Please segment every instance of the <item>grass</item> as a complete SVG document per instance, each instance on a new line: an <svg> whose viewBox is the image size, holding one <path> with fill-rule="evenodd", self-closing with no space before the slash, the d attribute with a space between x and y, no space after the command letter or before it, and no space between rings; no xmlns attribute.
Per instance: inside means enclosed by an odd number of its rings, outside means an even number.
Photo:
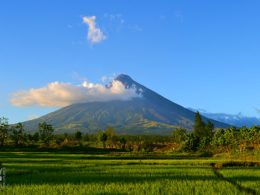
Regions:
<svg viewBox="0 0 260 195"><path fill-rule="evenodd" d="M10 152L2 152L0 155L0 160L7 169L7 185L2 194L17 194L21 195L26 194L104 194L244 194L236 186L216 176L212 170L211 163L219 163L226 162L222 159L216 159L200 158L196 156L176 155L169 155L165 156L157 155L148 156L123 154L119 155L115 154L102 154L97 155L91 154L70 154L54 153ZM240 184L251 188L260 193L259 189L260 183L260 171L259 167L240 168L232 167L225 167L220 171L224 176L236 181Z"/></svg>
<svg viewBox="0 0 260 195"><path fill-rule="evenodd" d="M241 186L244 187L248 188L253 189L258 193L256 194L260 194L260 168L258 167L245 167L247 168L241 167L240 168L234 167L228 167L226 168L225 168L220 171L223 176L235 182Z"/></svg>

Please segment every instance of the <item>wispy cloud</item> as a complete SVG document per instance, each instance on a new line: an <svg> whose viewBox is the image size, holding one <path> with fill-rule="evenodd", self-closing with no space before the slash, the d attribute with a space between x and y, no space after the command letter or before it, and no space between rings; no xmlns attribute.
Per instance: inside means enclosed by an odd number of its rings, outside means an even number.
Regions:
<svg viewBox="0 0 260 195"><path fill-rule="evenodd" d="M131 99L135 97L141 97L136 93L136 89L134 87L132 88L126 89L124 85L119 81L114 80L111 83L110 87L97 83L93 83L85 81L80 85L74 85L70 83L54 82L50 83L46 86L41 88L27 90L18 92L13 94L10 102L15 106L32 106L55 107L62 107L73 104L78 103L89 102L102 101L100 102L115 100L127 100Z"/></svg>
<svg viewBox="0 0 260 195"><path fill-rule="evenodd" d="M83 23L87 24L88 26L88 32L87 37L90 42L94 44L104 41L106 38L106 37L103 32L102 32L100 28L97 27L96 22L96 16L92 16L90 17L84 16L83 19Z"/></svg>

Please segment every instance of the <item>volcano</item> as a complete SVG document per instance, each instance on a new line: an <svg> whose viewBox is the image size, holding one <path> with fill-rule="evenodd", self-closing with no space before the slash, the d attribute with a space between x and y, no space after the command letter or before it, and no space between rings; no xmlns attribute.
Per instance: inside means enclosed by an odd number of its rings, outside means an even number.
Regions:
<svg viewBox="0 0 260 195"><path fill-rule="evenodd" d="M114 79L121 82L124 85L126 89L131 88L136 88L136 93L140 96L127 100L113 100L104 102L91 102L74 104L63 108L34 120L28 121L23 123L28 131L36 131L39 123L44 121L53 125L56 133L72 133L76 131L80 131L86 133L94 133L107 127L113 127L117 133L124 134L159 134L164 135L169 134L175 127L180 127L192 130L194 118L196 113L188 109L169 100L150 89L140 84L127 75L121 74ZM227 128L229 125L204 117L202 117L205 122L210 121L218 128Z"/></svg>

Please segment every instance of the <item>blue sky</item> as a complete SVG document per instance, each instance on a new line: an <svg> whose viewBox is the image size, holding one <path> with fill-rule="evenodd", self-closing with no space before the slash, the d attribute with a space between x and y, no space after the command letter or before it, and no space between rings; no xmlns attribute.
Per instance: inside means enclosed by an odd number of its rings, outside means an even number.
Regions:
<svg viewBox="0 0 260 195"><path fill-rule="evenodd" d="M0 6L0 65L1 69L0 86L0 116L6 116L13 122L23 121L36 116L40 116L58 108L56 107L26 106L18 107L11 104L10 100L13 94L20 91L43 87L52 82L57 81L79 85L85 77L89 81L97 83L102 76L110 76L121 73L127 74L137 81L156 91L171 100L186 107L202 108L210 112L222 112L235 114L241 112L245 115L252 116L260 116L255 109L260 108L259 98L260 94L259 86L260 58L259 51L260 39L260 14L259 10L260 2L256 0L248 1L221 1L202 1L168 0L154 1L126 0L79 0L75 1L53 0L25 1L3 0ZM88 38L88 25L82 21L84 16L88 17L95 16L96 28L100 30L106 38L97 43L92 43Z"/></svg>

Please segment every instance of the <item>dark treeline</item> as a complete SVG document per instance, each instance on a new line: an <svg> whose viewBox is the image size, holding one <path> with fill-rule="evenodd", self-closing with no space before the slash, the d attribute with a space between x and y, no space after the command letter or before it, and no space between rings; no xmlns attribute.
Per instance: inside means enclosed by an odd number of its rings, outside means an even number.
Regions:
<svg viewBox="0 0 260 195"><path fill-rule="evenodd" d="M194 121L194 126L192 132L182 128L174 128L172 135L168 136L152 135L118 135L113 127L109 127L94 134L87 134L77 131L73 134L54 134L54 130L53 126L45 122L39 124L37 132L29 133L24 128L23 124L19 123L15 125L9 125L7 118L0 118L0 149L4 149L12 147L17 148L31 147L38 148L51 148L55 149L64 148L75 148L82 149L86 148L119 149L123 151L150 152L170 152L175 151L198 152L196 151L215 153L233 151L259 150L260 144L260 127L256 126L249 128L244 127L240 128L233 127L226 129L215 129L213 124L209 121L205 123L202 119L199 113L196 113Z"/></svg>

